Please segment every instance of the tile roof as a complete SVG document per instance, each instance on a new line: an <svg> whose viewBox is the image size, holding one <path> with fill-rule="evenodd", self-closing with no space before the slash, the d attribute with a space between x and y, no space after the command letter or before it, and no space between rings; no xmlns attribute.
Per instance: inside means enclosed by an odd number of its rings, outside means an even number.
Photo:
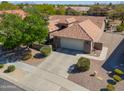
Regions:
<svg viewBox="0 0 124 93"><path fill-rule="evenodd" d="M74 18L78 24L79 23L82 22L88 19L90 20L99 27L101 28L104 20L105 20L105 17L101 17L89 16L76 16L62 15L52 15L54 16L50 16L49 19L51 21L56 20L60 20L56 23L63 23L68 24L66 20L69 18Z"/></svg>
<svg viewBox="0 0 124 93"><path fill-rule="evenodd" d="M16 9L18 10L4 10L0 11L0 14L16 14L22 17L22 18L26 17L27 13L20 9Z"/></svg>
<svg viewBox="0 0 124 93"><path fill-rule="evenodd" d="M86 40L92 40L87 34L84 30L83 32L83 30L80 26L79 24L75 24L71 25L71 26L59 31L52 32L51 35L54 36L64 37L78 39L80 39L83 40L81 39Z"/></svg>
<svg viewBox="0 0 124 93"><path fill-rule="evenodd" d="M77 11L81 12L82 11L87 12L90 8L91 7L87 7L77 6L69 6L69 8L74 10Z"/></svg>
<svg viewBox="0 0 124 93"><path fill-rule="evenodd" d="M96 41L97 42L100 38L103 32L104 31L100 31L102 30L90 20L88 20L90 19L86 20L78 24L81 26L81 27L89 36L90 37L94 40L92 41Z"/></svg>
<svg viewBox="0 0 124 93"><path fill-rule="evenodd" d="M73 18L67 18L66 20L68 24L75 22L76 22L76 19L72 17Z"/></svg>
<svg viewBox="0 0 124 93"><path fill-rule="evenodd" d="M102 29L103 24L105 19L105 17L99 17L83 16L52 16L51 15L50 20L55 20L59 19L56 24L58 23L62 23L62 22L67 24L66 19L70 18L74 18L76 21L70 25L68 27L61 30L55 31L51 33L50 34L50 35L55 36L64 37L77 39L90 40L90 41L92 40L97 42L101 36L103 32Z"/></svg>

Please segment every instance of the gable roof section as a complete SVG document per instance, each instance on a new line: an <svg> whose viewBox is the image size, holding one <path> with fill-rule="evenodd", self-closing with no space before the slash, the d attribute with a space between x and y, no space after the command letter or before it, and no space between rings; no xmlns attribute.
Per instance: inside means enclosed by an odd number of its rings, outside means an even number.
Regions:
<svg viewBox="0 0 124 93"><path fill-rule="evenodd" d="M52 36L56 36L70 38L78 39L85 40L92 40L87 34L84 30L83 32L83 29L78 25L80 24L73 24L73 25L62 30L53 32L51 34Z"/></svg>
<svg viewBox="0 0 124 93"><path fill-rule="evenodd" d="M101 29L97 26L90 20L88 20L90 19L86 20L78 24L81 26L81 27L88 35L90 37L94 40L92 41L98 41L102 34L102 33Z"/></svg>

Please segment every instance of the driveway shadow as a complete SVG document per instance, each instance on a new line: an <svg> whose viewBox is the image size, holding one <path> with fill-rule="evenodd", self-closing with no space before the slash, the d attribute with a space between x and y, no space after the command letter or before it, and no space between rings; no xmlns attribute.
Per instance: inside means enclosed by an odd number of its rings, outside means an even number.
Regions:
<svg viewBox="0 0 124 93"><path fill-rule="evenodd" d="M119 65L124 65L124 39L123 39L113 52L105 62L102 66L105 70L110 71L111 71L116 68L119 68L121 66ZM122 68L124 69L123 66Z"/></svg>
<svg viewBox="0 0 124 93"><path fill-rule="evenodd" d="M71 55L84 54L82 51L70 49L60 48L59 48L55 51L62 53L70 55Z"/></svg>

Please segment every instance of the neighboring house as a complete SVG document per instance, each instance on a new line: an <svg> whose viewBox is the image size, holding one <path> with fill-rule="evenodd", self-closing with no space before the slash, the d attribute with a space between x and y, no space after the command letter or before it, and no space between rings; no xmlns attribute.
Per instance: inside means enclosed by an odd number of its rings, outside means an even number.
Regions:
<svg viewBox="0 0 124 93"><path fill-rule="evenodd" d="M98 42L101 36L104 31L105 23L104 24L105 17L100 17L84 16L70 16L60 15L56 15L54 16L50 16L49 19L49 28L50 38L52 38L54 42L53 45L53 47L58 48L64 48L78 50L88 53L89 53L94 49L94 45L95 46L101 49L102 48L102 44Z"/></svg>
<svg viewBox="0 0 124 93"><path fill-rule="evenodd" d="M90 7L77 6L70 6L66 9L69 10L74 10L78 12L84 12L85 13L89 11Z"/></svg>
<svg viewBox="0 0 124 93"><path fill-rule="evenodd" d="M0 15L3 14L18 14L16 15L23 17L21 18L25 18L27 15L27 13L20 9L16 10L4 10L0 11Z"/></svg>

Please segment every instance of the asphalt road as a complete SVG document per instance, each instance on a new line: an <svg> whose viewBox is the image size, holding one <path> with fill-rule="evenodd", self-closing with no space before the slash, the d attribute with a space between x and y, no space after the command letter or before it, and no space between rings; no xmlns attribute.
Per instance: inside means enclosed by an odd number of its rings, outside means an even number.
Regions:
<svg viewBox="0 0 124 93"><path fill-rule="evenodd" d="M24 91L24 90L17 86L8 81L4 80L5 79L0 78L0 91Z"/></svg>

